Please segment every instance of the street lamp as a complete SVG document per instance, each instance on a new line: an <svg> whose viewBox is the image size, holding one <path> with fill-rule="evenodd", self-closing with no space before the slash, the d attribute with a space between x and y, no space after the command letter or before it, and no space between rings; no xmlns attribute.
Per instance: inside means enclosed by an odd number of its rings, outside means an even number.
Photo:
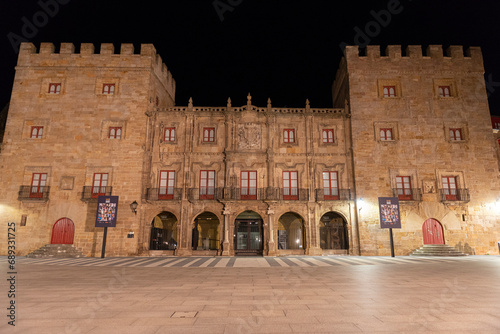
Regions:
<svg viewBox="0 0 500 334"><path fill-rule="evenodd" d="M134 200L135 201L131 203L130 206L131 209L134 214L137 214L137 211L136 210L138 206L138 203Z"/></svg>

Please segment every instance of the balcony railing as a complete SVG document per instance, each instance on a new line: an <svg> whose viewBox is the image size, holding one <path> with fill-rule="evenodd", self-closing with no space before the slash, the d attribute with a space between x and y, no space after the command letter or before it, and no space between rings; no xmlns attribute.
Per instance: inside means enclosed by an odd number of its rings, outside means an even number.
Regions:
<svg viewBox="0 0 500 334"><path fill-rule="evenodd" d="M197 188L192 188L188 189L188 199L191 200L222 200L224 197L224 188L203 188L201 189Z"/></svg>
<svg viewBox="0 0 500 334"><path fill-rule="evenodd" d="M469 190L467 189L439 189L440 199L442 201L455 201L468 202L470 201L470 197Z"/></svg>
<svg viewBox="0 0 500 334"><path fill-rule="evenodd" d="M146 199L152 201L175 200L180 200L182 199L183 189L177 188L148 188L147 191L146 195Z"/></svg>
<svg viewBox="0 0 500 334"><path fill-rule="evenodd" d="M36 201L46 201L49 199L49 195L50 187L48 186L20 186L20 189L18 195L18 200L23 201L31 200Z"/></svg>
<svg viewBox="0 0 500 334"><path fill-rule="evenodd" d="M421 189L417 188L405 189L401 189L393 188L393 195L394 197L398 197L399 201L420 201L422 200L422 196Z"/></svg>
<svg viewBox="0 0 500 334"><path fill-rule="evenodd" d="M83 189L81 200L84 201L97 201L98 196L111 196L112 194L112 188L111 186L101 187L88 186L84 186Z"/></svg>
<svg viewBox="0 0 500 334"><path fill-rule="evenodd" d="M224 192L224 199L229 200L266 200L266 188L226 188Z"/></svg>
<svg viewBox="0 0 500 334"><path fill-rule="evenodd" d="M351 196L350 189L317 189L315 190L316 194L316 201L334 201L338 200L343 201L350 200Z"/></svg>
<svg viewBox="0 0 500 334"><path fill-rule="evenodd" d="M292 200L305 201L309 200L309 189L301 189L279 188L266 188L266 200Z"/></svg>

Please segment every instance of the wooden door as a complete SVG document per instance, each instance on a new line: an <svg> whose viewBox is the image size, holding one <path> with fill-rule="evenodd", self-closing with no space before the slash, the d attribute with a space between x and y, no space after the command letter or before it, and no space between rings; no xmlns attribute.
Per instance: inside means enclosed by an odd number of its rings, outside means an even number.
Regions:
<svg viewBox="0 0 500 334"><path fill-rule="evenodd" d="M422 229L423 231L423 237L424 245L431 244L445 244L444 240L443 229L442 225L436 220L434 219L429 219L424 222Z"/></svg>
<svg viewBox="0 0 500 334"><path fill-rule="evenodd" d="M65 218L60 219L54 224L52 233L51 244L73 244L74 234L74 224L71 219Z"/></svg>

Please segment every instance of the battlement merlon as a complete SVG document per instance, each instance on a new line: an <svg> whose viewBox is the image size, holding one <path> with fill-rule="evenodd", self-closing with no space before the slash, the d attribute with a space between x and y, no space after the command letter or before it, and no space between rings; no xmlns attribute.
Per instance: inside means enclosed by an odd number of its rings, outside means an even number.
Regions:
<svg viewBox="0 0 500 334"><path fill-rule="evenodd" d="M423 65L429 64L434 66L438 65L437 61L441 61L445 64L459 64L462 66L470 66L469 70L475 72L484 72L483 56L480 47L472 47L466 48L456 45L450 46L444 50L442 45L430 45L426 48L424 54L424 47L417 45L410 45L405 48L405 55L403 56L402 45L388 45L385 50L385 55L382 55L381 46L377 45L369 45L362 49L360 46L345 46L345 57L348 63L360 60L370 60L380 62L387 61L392 64L396 61L410 61L421 60Z"/></svg>
<svg viewBox="0 0 500 334"><path fill-rule="evenodd" d="M54 66L74 66L97 67L106 67L110 68L115 67L151 68L173 99L175 99L176 84L172 75L157 53L153 44L141 44L140 49L140 53L136 54L133 44L129 43L120 44L120 53L115 53L115 49L113 43L102 43L100 46L100 53L95 53L95 45L91 43L82 43L80 46L80 53L75 53L75 46L71 43L61 43L58 54L55 51L55 47L53 43L41 43L38 52L34 44L27 42L22 42L20 48L17 66L41 66L45 67Z"/></svg>

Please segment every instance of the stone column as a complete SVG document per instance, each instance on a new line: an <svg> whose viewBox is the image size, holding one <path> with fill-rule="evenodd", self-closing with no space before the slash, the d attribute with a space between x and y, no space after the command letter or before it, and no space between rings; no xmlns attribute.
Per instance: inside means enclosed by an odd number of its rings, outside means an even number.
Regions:
<svg viewBox="0 0 500 334"><path fill-rule="evenodd" d="M351 240L351 245L350 252L349 250L350 255L362 255L360 254L360 250L359 225L359 209L355 202L352 204L350 204L350 210Z"/></svg>
<svg viewBox="0 0 500 334"><path fill-rule="evenodd" d="M269 207L267 211L268 219L269 236L268 245L268 256L276 256L276 247L274 239L274 234L273 219L274 211L270 208Z"/></svg>
<svg viewBox="0 0 500 334"><path fill-rule="evenodd" d="M230 211L226 208L225 207L223 211L224 219L224 238L223 243L222 256L230 256L230 252L229 250L230 246L229 237L229 225Z"/></svg>

